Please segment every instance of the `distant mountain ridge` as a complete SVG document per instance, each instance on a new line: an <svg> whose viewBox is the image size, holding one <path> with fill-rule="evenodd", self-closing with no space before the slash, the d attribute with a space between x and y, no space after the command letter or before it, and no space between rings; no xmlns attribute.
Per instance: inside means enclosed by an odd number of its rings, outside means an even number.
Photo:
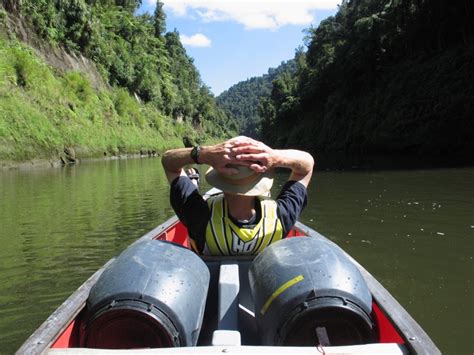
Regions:
<svg viewBox="0 0 474 355"><path fill-rule="evenodd" d="M290 73L292 76L296 71L296 63L294 59L290 59L281 63L277 68L270 68L267 73L257 77L253 77L244 81L239 82L223 92L216 98L218 106L234 118L239 125L239 130L241 134L254 137L259 137L260 133L261 117L259 111L259 106L262 99L268 99L272 96L273 81L279 76L284 73Z"/></svg>

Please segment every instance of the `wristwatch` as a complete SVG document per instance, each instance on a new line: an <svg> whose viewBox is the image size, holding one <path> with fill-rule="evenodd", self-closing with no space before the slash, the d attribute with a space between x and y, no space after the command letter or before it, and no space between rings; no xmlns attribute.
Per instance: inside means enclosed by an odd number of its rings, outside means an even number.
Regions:
<svg viewBox="0 0 474 355"><path fill-rule="evenodd" d="M196 164L202 164L199 161L200 151L201 153L201 147L199 146L194 146L192 150L191 151L191 157Z"/></svg>

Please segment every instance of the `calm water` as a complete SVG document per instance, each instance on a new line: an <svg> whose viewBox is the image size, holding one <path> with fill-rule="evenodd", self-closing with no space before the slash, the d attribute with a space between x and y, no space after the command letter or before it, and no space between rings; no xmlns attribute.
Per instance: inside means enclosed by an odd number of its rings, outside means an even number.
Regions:
<svg viewBox="0 0 474 355"><path fill-rule="evenodd" d="M318 172L310 189L309 205L300 220L329 237L347 250L383 283L427 331L445 354L473 354L473 302L474 168L464 169L357 172ZM0 352L6 354L14 352L35 328L87 278L108 259L121 251L131 242L173 214L168 202L168 186L158 158L83 164L76 167L27 171L0 172ZM276 191L285 178L280 175L275 185Z"/></svg>

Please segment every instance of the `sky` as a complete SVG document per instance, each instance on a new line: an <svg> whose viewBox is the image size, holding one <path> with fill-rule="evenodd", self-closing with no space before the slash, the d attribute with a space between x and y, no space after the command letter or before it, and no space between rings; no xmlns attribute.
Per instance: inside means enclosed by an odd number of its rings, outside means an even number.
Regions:
<svg viewBox="0 0 474 355"><path fill-rule="evenodd" d="M193 58L202 80L216 96L236 83L267 73L269 68L275 68L282 62L293 58L297 47L304 46L305 29L318 26L320 21L335 14L340 0L208 0L162 0L167 18L167 31L177 30L189 56ZM143 0L139 13L148 12L153 14L157 0Z"/></svg>

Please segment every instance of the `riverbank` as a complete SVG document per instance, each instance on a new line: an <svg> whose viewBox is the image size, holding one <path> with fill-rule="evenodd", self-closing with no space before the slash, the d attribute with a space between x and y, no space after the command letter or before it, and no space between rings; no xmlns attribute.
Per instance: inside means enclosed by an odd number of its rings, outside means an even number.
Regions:
<svg viewBox="0 0 474 355"><path fill-rule="evenodd" d="M97 162L111 160L138 159L153 158L160 157L161 153L153 152L125 154L114 156L95 157L83 158L77 158L73 163L72 161L66 162L61 158L41 159L33 159L26 161L18 161L0 160L0 171L17 170L45 169L52 168L59 168L68 165L77 165L82 163Z"/></svg>
<svg viewBox="0 0 474 355"><path fill-rule="evenodd" d="M101 155L87 155L87 151L78 148L79 154L72 148L68 148L62 153L52 157L46 158L34 158L26 160L4 160L0 159L0 171L17 170L45 169L52 168L58 168L70 165L77 165L83 163L118 160L133 159L141 159L161 157L162 153L167 149L183 147L185 143L172 141L173 142L168 142L163 145L164 148L159 150L141 150L138 152L122 153L109 155L106 151ZM213 138L209 138L202 142L202 145L211 145L220 143L223 139Z"/></svg>

